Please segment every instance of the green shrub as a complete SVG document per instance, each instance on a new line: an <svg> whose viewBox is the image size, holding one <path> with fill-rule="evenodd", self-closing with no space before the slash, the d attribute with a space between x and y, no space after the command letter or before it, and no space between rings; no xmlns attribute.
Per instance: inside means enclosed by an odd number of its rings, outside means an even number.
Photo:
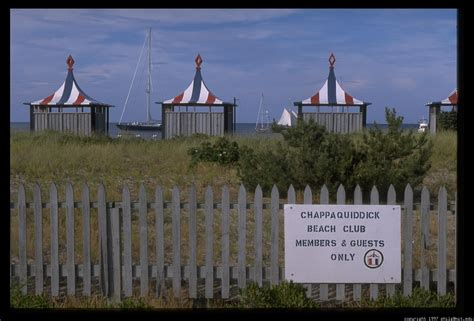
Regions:
<svg viewBox="0 0 474 321"><path fill-rule="evenodd" d="M450 293L440 296L435 292L415 287L413 290L412 295L404 297L401 291L397 291L392 297L380 297L376 300L371 300L365 299L362 303L362 307L370 307L399 308L403 308L407 307L411 308L451 308L455 307L455 298L454 294Z"/></svg>
<svg viewBox="0 0 474 321"><path fill-rule="evenodd" d="M300 284L286 281L274 286L267 285L260 287L254 282L248 284L245 288L240 290L240 298L236 305L241 308L314 308L318 306L314 301L306 297L306 289Z"/></svg>
<svg viewBox="0 0 474 321"><path fill-rule="evenodd" d="M53 304L50 299L45 295L36 295L26 294L26 295L22 293L19 286L12 286L10 293L10 304L12 308L20 309L29 308L37 309L52 308Z"/></svg>
<svg viewBox="0 0 474 321"><path fill-rule="evenodd" d="M452 130L456 131L457 129L457 112L453 111L448 111L450 112L441 112L438 116L439 129L442 130Z"/></svg>
<svg viewBox="0 0 474 321"><path fill-rule="evenodd" d="M121 302L117 304L112 306L113 307L117 307L123 309L144 309L151 308L151 306L146 302L144 298L126 298L121 301Z"/></svg>
<svg viewBox="0 0 474 321"><path fill-rule="evenodd" d="M307 184L313 188L319 188L325 183L333 196L339 185L343 184L347 190L353 190L358 183L366 193L375 185L381 191L382 200L390 184L394 185L397 191L403 190L408 182L413 186L419 186L430 166L429 162L432 146L426 133L422 134L402 130L403 117L397 117L395 110L386 109L386 118L388 125L388 130L382 131L378 126L358 135L328 133L324 127L317 124L312 120L305 122L299 121L296 126L285 129L281 132L285 142L270 150L253 150L252 148L242 149L238 174L245 186L254 189L258 183L267 193L275 183L280 191L285 193L291 183L298 190L303 190Z"/></svg>
<svg viewBox="0 0 474 321"><path fill-rule="evenodd" d="M232 165L238 162L239 158L239 147L237 143L229 141L226 137L219 137L213 145L208 141L202 142L199 147L193 147L188 150L188 153L191 157L191 167L196 166L200 162L211 162L216 163L220 165Z"/></svg>
<svg viewBox="0 0 474 321"><path fill-rule="evenodd" d="M363 134L362 142L358 148L361 158L355 167L353 180L359 184L363 190L368 191L375 185L378 189L381 196L386 195L389 185L392 183L397 191L403 191L408 182L414 187L419 186L430 167L430 158L432 151L432 144L428 139L428 133L419 134L412 131L403 131L401 127L403 121L403 117L397 116L395 110L386 108L386 119L388 126L388 130L382 131L377 125L367 131Z"/></svg>

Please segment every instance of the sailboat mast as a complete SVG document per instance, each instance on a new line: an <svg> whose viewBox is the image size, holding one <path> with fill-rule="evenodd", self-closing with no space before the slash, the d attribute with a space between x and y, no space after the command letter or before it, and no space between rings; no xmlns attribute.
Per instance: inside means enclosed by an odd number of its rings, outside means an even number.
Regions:
<svg viewBox="0 0 474 321"><path fill-rule="evenodd" d="M147 90L146 88L147 96L147 123L150 123L151 117L150 112L151 86L151 28L149 28L148 43L148 71Z"/></svg>

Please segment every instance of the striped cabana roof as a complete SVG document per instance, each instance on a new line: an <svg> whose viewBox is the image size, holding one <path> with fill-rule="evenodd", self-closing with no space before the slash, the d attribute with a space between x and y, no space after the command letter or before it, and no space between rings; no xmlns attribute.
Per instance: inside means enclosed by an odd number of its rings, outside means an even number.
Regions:
<svg viewBox="0 0 474 321"><path fill-rule="evenodd" d="M223 101L216 96L208 89L203 80L201 73L201 68L200 66L203 60L199 54L198 54L195 60L196 66L196 70L195 75L193 80L186 90L177 96L173 98L163 101L163 104L182 105L204 105L208 106L215 105L224 105L231 104Z"/></svg>
<svg viewBox="0 0 474 321"><path fill-rule="evenodd" d="M446 99L439 101L435 102L431 102L426 104L427 106L432 105L441 105L448 106L452 105L453 106L458 105L458 93L457 88L453 90Z"/></svg>
<svg viewBox="0 0 474 321"><path fill-rule="evenodd" d="M321 89L312 96L300 102L294 103L300 105L325 105L332 106L336 105L343 106L345 105L348 106L369 105L370 103L359 100L355 98L343 90L336 78L334 71L334 64L336 60L334 55L332 52L329 58L330 67L329 65L329 75L326 81Z"/></svg>
<svg viewBox="0 0 474 321"><path fill-rule="evenodd" d="M84 91L80 88L75 79L73 72L73 68L74 60L70 54L66 61L68 68L68 72L65 80L59 89L52 94L42 99L28 103L26 103L30 105L65 106L103 106L112 106L98 101L84 93Z"/></svg>

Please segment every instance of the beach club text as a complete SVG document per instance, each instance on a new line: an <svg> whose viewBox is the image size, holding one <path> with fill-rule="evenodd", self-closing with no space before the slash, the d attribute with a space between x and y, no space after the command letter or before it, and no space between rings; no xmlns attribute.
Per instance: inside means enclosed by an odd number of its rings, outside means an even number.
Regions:
<svg viewBox="0 0 474 321"><path fill-rule="evenodd" d="M401 283L401 210L399 205L316 205L284 204L285 265L285 279L300 283Z"/></svg>

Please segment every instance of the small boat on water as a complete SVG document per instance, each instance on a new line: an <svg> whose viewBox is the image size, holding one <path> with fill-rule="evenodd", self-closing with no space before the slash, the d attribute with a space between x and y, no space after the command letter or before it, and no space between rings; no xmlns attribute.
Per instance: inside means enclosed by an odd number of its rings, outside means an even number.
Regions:
<svg viewBox="0 0 474 321"><path fill-rule="evenodd" d="M427 132L428 130L428 122L426 118L421 118L419 122L419 125L418 132L422 133L423 132Z"/></svg>
<svg viewBox="0 0 474 321"><path fill-rule="evenodd" d="M277 125L282 126L291 127L296 125L297 115L293 110L290 111L286 108L284 108L284 109L281 116L279 122L278 120Z"/></svg>
<svg viewBox="0 0 474 321"><path fill-rule="evenodd" d="M146 91L147 97L147 118L146 122L133 121L131 122L122 122L122 120L127 104L133 84L138 66L138 63L135 72L125 103L123 111L119 123L115 125L122 130L159 131L161 129L162 124L158 121L152 119L150 111L152 86L151 73L151 28L150 28L147 36L148 44L148 70ZM140 54L139 63L141 59L141 55ZM143 55L143 49L142 52Z"/></svg>

